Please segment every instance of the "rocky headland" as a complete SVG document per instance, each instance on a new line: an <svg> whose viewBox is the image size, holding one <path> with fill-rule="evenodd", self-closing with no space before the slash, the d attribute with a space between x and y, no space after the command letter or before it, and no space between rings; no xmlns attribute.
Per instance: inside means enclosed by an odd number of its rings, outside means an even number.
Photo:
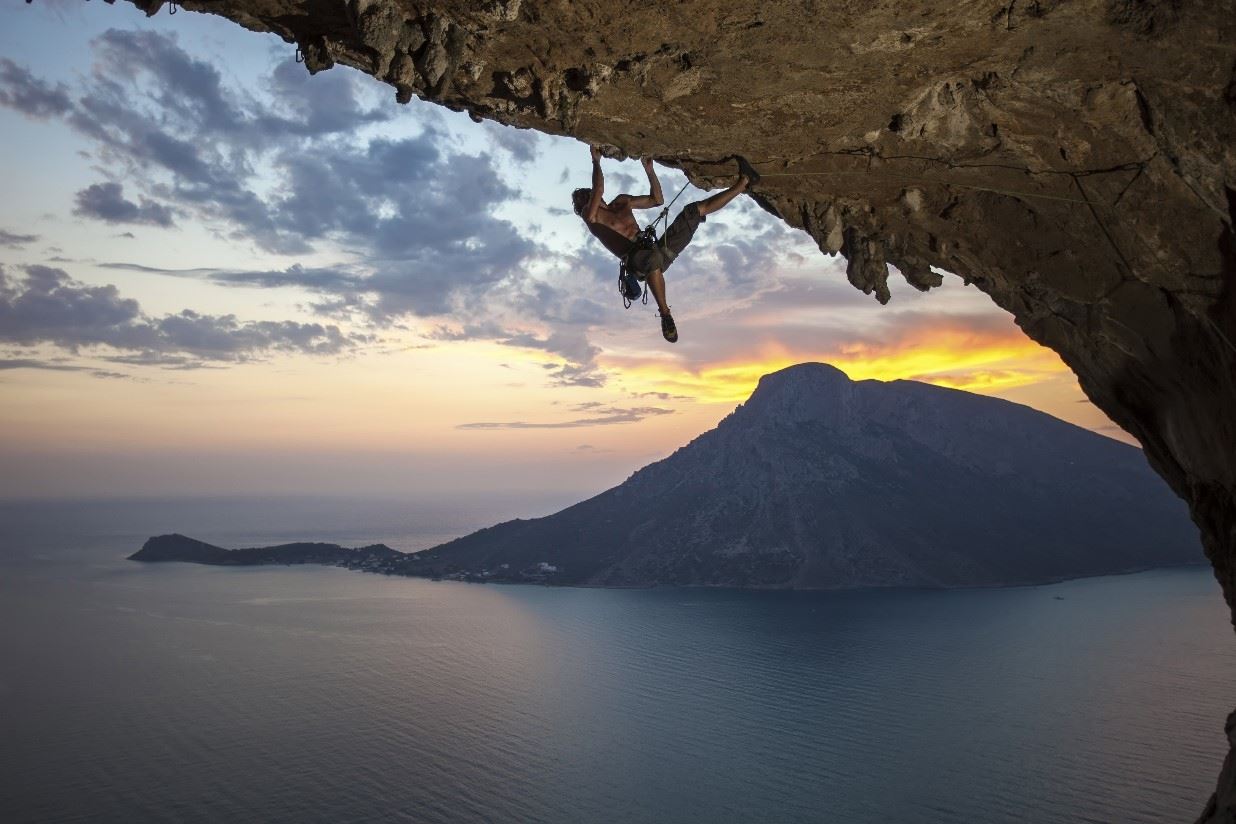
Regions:
<svg viewBox="0 0 1236 824"><path fill-rule="evenodd" d="M244 566L310 564L332 565L362 570L375 569L386 562L404 555L382 543L356 548L349 548L329 543L301 542L265 547L234 549L226 549L178 534L168 534L149 538L138 551L128 556L128 560L147 562L183 562L224 566Z"/></svg>

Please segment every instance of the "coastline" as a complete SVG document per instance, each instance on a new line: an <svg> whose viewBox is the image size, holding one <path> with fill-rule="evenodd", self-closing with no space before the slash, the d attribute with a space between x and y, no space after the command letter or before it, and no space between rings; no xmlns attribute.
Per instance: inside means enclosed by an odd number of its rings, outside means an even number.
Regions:
<svg viewBox="0 0 1236 824"><path fill-rule="evenodd" d="M509 586L533 586L575 589L630 590L651 590L658 589L692 591L707 590L745 592L788 592L833 593L898 591L939 592L973 590L997 590L1045 587L1077 580L1134 575L1154 571L1209 566L1205 560L1163 565L1144 565L1091 574L1060 576L1038 581L1019 581L1004 583L943 586L912 585L908 586L888 585L817 587L787 586L739 586L719 584L647 584L611 585L582 582L557 582L550 580L512 580L477 576L463 577L416 574L365 567L362 562L351 566L347 562L279 561L213 563L183 559L148 560L136 557L140 553L133 553L123 559L143 563L182 563L239 569L246 568L312 566L378 575L390 578L411 578L437 583L475 584ZM347 551L360 552L371 547L365 547ZM399 553L405 557L418 553ZM253 551L247 550L227 550L227 552Z"/></svg>

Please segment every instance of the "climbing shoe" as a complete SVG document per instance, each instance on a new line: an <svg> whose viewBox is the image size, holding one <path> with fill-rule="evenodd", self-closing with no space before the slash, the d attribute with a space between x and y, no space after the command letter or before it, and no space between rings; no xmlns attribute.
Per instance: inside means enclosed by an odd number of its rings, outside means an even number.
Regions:
<svg viewBox="0 0 1236 824"><path fill-rule="evenodd" d="M665 339L669 342L673 343L678 340L678 334L675 323L671 315L667 313L660 314L662 332Z"/></svg>
<svg viewBox="0 0 1236 824"><path fill-rule="evenodd" d="M745 176L748 180L748 185L753 186L759 183L761 176L750 164L743 156L736 156L736 160L738 165L740 175Z"/></svg>

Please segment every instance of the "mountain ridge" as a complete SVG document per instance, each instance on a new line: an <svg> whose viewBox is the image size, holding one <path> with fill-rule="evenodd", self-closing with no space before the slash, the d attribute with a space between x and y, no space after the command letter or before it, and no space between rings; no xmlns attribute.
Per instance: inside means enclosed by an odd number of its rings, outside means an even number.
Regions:
<svg viewBox="0 0 1236 824"><path fill-rule="evenodd" d="M800 589L903 587L947 588L1034 585L1087 576L1133 572L1155 567L1203 563L1184 504L1155 475L1138 449L1013 402L914 381L852 380L831 364L804 363L764 375L749 398L713 427L662 459L636 470L623 483L548 516L501 522L418 553L403 554L381 544L354 549L310 542L230 551L177 534L152 538L131 560L236 565L315 563L388 574L476 581L612 587L681 586Z"/></svg>
<svg viewBox="0 0 1236 824"><path fill-rule="evenodd" d="M541 564L556 569L541 577L559 583L622 586L658 584L804 588L880 586L975 586L1031 583L1200 560L1184 507L1152 472L1138 449L1011 402L912 381L852 381L830 364L800 364L762 377L751 397L718 424L665 458L642 468L618 486L544 518L503 522L418 554L415 564L423 574L500 580ZM967 493L966 507L931 506L932 495L913 488L926 480L939 490ZM1052 542L1078 547L1068 530L1088 535L1103 557L1069 556ZM1001 537L1017 551L1000 558L975 551L975 541ZM1088 509L1107 513L1106 526L1085 528ZM976 500L989 528L964 523ZM1044 523L1054 504L1065 514ZM1034 547L1049 559L1035 565ZM992 483L1006 486L1003 496L989 489ZM1024 513L1014 505L1018 499L1030 505ZM1102 533L1118 531L1120 541Z"/></svg>

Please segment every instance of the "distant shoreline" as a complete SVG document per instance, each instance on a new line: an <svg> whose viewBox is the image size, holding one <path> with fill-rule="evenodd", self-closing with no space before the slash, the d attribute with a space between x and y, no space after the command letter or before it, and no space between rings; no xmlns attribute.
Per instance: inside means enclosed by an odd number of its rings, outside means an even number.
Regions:
<svg viewBox="0 0 1236 824"><path fill-rule="evenodd" d="M415 564L417 553L403 553L381 544L352 548L321 542L302 542L273 546L229 550L177 534L150 537L141 549L125 559L145 563L182 563L235 568L307 566L330 567L391 577L412 578L438 583L486 584L587 589L642 590L668 589L749 592L836 592L913 591L928 592L1033 588L1092 578L1134 575L1151 571L1209 566L1205 560L1159 565L1145 565L1107 572L1055 577L1045 580L988 584L925 586L872 585L855 587L736 586L717 584L635 584L613 585L558 581L548 578L519 580L506 577L486 577L468 574L436 575L431 572L405 568L405 564Z"/></svg>

